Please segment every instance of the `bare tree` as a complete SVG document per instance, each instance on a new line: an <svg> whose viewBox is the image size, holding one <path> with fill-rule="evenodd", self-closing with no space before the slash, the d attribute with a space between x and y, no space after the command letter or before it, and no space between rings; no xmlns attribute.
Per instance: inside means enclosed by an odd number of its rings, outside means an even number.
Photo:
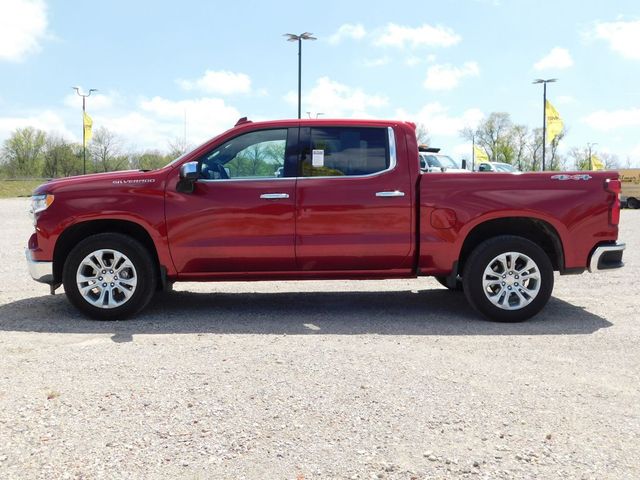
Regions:
<svg viewBox="0 0 640 480"><path fill-rule="evenodd" d="M521 171L525 171L525 166L527 150L527 143L529 136L529 130L527 126L523 125L515 125L512 129L512 139L514 154L513 164Z"/></svg>
<svg viewBox="0 0 640 480"><path fill-rule="evenodd" d="M127 157L122 155L121 151L122 147L122 142L115 134L104 127L100 127L96 131L93 136L90 147L90 151L93 163L96 171L105 172L122 169L127 165L128 161Z"/></svg>
<svg viewBox="0 0 640 480"><path fill-rule="evenodd" d="M558 146L561 140L565 137L566 133L566 129L563 129L552 141L550 145L550 157L546 163L546 168L549 170L563 170L566 163L566 159L561 156L558 151Z"/></svg>
<svg viewBox="0 0 640 480"><path fill-rule="evenodd" d="M529 154L527 161L527 166L525 170L530 171L536 171L540 169L542 162L542 128L534 128L529 135L529 140L527 146Z"/></svg>
<svg viewBox="0 0 640 480"><path fill-rule="evenodd" d="M605 152L601 152L598 156L604 165L607 170L611 170L620 168L620 161L617 155Z"/></svg>
<svg viewBox="0 0 640 480"><path fill-rule="evenodd" d="M431 141L431 138L428 132L426 125L422 123L416 123L416 137L418 144L430 145Z"/></svg>
<svg viewBox="0 0 640 480"><path fill-rule="evenodd" d="M169 151L167 155L171 160L179 157L185 153L193 149L193 146L187 143L185 137L177 137L172 140L168 141Z"/></svg>
<svg viewBox="0 0 640 480"><path fill-rule="evenodd" d="M574 147L569 150L568 156L573 163L573 168L576 170L588 170L589 166L588 155L589 157L588 148Z"/></svg>

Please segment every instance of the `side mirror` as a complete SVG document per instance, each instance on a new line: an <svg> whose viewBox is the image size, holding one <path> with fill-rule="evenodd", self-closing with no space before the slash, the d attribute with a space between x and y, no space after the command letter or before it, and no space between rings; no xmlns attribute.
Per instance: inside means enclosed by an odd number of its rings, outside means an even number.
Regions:
<svg viewBox="0 0 640 480"><path fill-rule="evenodd" d="M466 159L462 159L461 164L461 168L465 170L467 169L467 161Z"/></svg>
<svg viewBox="0 0 640 480"><path fill-rule="evenodd" d="M198 163L194 161L192 162L188 162L184 164L180 167L180 172L179 170L181 180L186 180L194 182L199 178Z"/></svg>
<svg viewBox="0 0 640 480"><path fill-rule="evenodd" d="M486 165L481 165L478 167L478 171L483 172L483 171L487 171L487 169Z"/></svg>
<svg viewBox="0 0 640 480"><path fill-rule="evenodd" d="M193 193L196 181L199 177L198 162L192 161L194 162L188 162L184 164L180 167L179 173L180 179L176 186L176 191L183 193Z"/></svg>

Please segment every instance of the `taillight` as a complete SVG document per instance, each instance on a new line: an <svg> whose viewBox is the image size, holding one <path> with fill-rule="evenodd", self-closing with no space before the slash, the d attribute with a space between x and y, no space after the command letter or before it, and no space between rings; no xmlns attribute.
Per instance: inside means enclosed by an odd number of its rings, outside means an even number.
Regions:
<svg viewBox="0 0 640 480"><path fill-rule="evenodd" d="M615 195L614 201L610 207L609 216L609 220L611 225L618 225L620 218L620 210L621 206L619 197L621 192L621 183L619 179L607 179L605 182L605 190Z"/></svg>

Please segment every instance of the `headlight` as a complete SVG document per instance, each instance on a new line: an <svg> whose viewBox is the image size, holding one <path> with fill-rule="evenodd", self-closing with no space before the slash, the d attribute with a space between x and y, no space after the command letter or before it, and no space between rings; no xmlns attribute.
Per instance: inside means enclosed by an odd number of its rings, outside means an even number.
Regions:
<svg viewBox="0 0 640 480"><path fill-rule="evenodd" d="M54 199L54 195L50 194L42 194L40 195L33 195L31 198L31 206L29 211L35 222L35 216L36 214L45 210L53 203Z"/></svg>

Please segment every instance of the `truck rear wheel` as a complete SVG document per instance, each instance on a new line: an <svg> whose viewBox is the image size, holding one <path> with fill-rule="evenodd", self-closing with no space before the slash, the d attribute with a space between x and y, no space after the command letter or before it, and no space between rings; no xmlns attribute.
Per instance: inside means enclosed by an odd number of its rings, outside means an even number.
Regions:
<svg viewBox="0 0 640 480"><path fill-rule="evenodd" d="M628 208L632 209L636 209L640 208L640 200L637 199L633 197L629 197L627 200L627 204Z"/></svg>
<svg viewBox="0 0 640 480"><path fill-rule="evenodd" d="M71 303L90 318L101 320L117 320L129 317L137 313L148 304L154 293L157 280L157 275L150 254L139 242L128 236L116 233L102 233L88 237L77 245L69 254L63 267L63 283L66 294Z"/></svg>
<svg viewBox="0 0 640 480"><path fill-rule="evenodd" d="M470 304L478 311L489 319L502 322L514 322L523 321L538 313L547 304L553 289L554 280L552 264L547 254L536 244L522 237L506 235L489 239L477 246L470 256L464 268L463 281L465 295Z"/></svg>

